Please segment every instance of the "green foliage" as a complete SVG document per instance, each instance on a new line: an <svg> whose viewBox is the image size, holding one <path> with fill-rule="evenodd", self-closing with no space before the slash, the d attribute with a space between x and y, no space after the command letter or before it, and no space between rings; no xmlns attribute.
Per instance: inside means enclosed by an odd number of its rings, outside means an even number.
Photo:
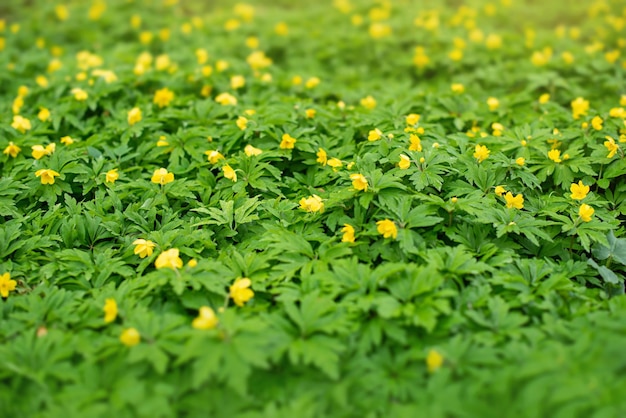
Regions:
<svg viewBox="0 0 626 418"><path fill-rule="evenodd" d="M0 238L0 417L387 417L626 417L625 315L626 117L624 11L619 1L585 3L504 1L454 5L450 2L340 0L316 2L254 1L249 5L228 2L113 0L55 2L7 0L0 7Z"/></svg>

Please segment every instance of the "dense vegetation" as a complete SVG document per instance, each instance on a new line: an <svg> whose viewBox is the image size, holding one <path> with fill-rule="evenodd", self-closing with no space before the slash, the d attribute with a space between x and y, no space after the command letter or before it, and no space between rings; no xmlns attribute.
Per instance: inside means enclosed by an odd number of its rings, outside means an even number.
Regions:
<svg viewBox="0 0 626 418"><path fill-rule="evenodd" d="M626 299L624 295L626 187L626 2L536 2L516 0L459 2L396 0L251 1L244 3L158 0L6 1L0 7L0 358L0 416L5 417L497 417L626 417Z"/></svg>

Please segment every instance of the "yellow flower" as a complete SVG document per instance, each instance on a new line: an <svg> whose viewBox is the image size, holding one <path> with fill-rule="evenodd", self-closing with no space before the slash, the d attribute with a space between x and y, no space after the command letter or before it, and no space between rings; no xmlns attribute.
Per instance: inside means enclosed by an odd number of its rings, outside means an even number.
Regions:
<svg viewBox="0 0 626 418"><path fill-rule="evenodd" d="M412 114L407 115L405 119L406 124L410 126L414 126L414 125L418 124L421 117L421 115L413 113L410 113Z"/></svg>
<svg viewBox="0 0 626 418"><path fill-rule="evenodd" d="M501 187L500 185L495 187L495 191L494 191L497 196L502 196L505 192L506 194L506 190L502 185Z"/></svg>
<svg viewBox="0 0 626 418"><path fill-rule="evenodd" d="M328 158L327 165L331 167L332 167L334 171L343 166L343 162L339 159L334 157L329 159Z"/></svg>
<svg viewBox="0 0 626 418"><path fill-rule="evenodd" d="M219 321L213 309L207 306L200 307L198 316L192 322L192 328L200 330L205 330L214 329L218 325Z"/></svg>
<svg viewBox="0 0 626 418"><path fill-rule="evenodd" d="M41 159L44 155L49 155L48 149L43 147L42 145L35 145L31 147L32 151L32 156L37 160Z"/></svg>
<svg viewBox="0 0 626 418"><path fill-rule="evenodd" d="M18 155L21 150L20 146L15 145L11 140L8 145L3 151L3 154L9 155L13 158L14 158Z"/></svg>
<svg viewBox="0 0 626 418"><path fill-rule="evenodd" d="M303 198L299 201L300 209L304 210L308 212L324 212L324 204L322 198L316 195L312 195L307 198Z"/></svg>
<svg viewBox="0 0 626 418"><path fill-rule="evenodd" d="M626 118L626 110L622 107L614 107L616 108L611 108L609 112L609 116L613 118Z"/></svg>
<svg viewBox="0 0 626 418"><path fill-rule="evenodd" d="M571 184L570 188L571 194L571 198L575 200L580 200L584 199L587 195L590 189L590 186L585 186L582 181L579 181L578 184L574 183Z"/></svg>
<svg viewBox="0 0 626 418"><path fill-rule="evenodd" d="M368 95L368 96L360 100L360 104L364 107L369 110L373 110L376 107L377 103L375 99L370 95Z"/></svg>
<svg viewBox="0 0 626 418"><path fill-rule="evenodd" d="M229 68L229 64L227 61L223 60L218 60L215 65L218 72L222 72L228 69Z"/></svg>
<svg viewBox="0 0 626 418"><path fill-rule="evenodd" d="M581 219L585 222L590 222L593 215L595 211L592 207L586 204L582 204L579 209L578 213Z"/></svg>
<svg viewBox="0 0 626 418"><path fill-rule="evenodd" d="M602 130L603 128L603 120L601 117L597 116L596 116L592 119L591 123L592 127L596 130Z"/></svg>
<svg viewBox="0 0 626 418"><path fill-rule="evenodd" d="M161 108L168 106L174 98L175 95L173 91L172 91L167 88L163 88L156 91L153 99L153 103L157 105L160 109Z"/></svg>
<svg viewBox="0 0 626 418"><path fill-rule="evenodd" d="M49 169L41 169L35 172L36 177L40 177L41 183L42 184L49 184L51 185L55 183L55 177L60 176L61 175L57 172L53 170Z"/></svg>
<svg viewBox="0 0 626 418"><path fill-rule="evenodd" d="M107 298L105 301L105 304L103 308L105 315L104 319L105 323L109 323L114 321L116 318L118 313L118 309L117 304L115 300L111 298Z"/></svg>
<svg viewBox="0 0 626 418"><path fill-rule="evenodd" d="M572 113L573 119L578 119L582 116L586 116L589 109L589 102L581 97L579 97L571 102Z"/></svg>
<svg viewBox="0 0 626 418"><path fill-rule="evenodd" d="M279 22L281 23L276 24L274 28L275 33L280 36L286 36L288 33L289 29L286 23L282 22Z"/></svg>
<svg viewBox="0 0 626 418"><path fill-rule="evenodd" d="M172 64L171 60L167 54L161 54L156 57L155 62L155 67L157 71L164 71L168 69Z"/></svg>
<svg viewBox="0 0 626 418"><path fill-rule="evenodd" d="M489 157L490 151L486 146L478 145L476 145L475 150L474 154L473 152L473 157L480 163Z"/></svg>
<svg viewBox="0 0 626 418"><path fill-rule="evenodd" d="M400 160L398 164L398 167L403 170L407 169L410 167L411 163L410 158L404 154L401 154L400 156Z"/></svg>
<svg viewBox="0 0 626 418"><path fill-rule="evenodd" d="M127 120L129 124L131 126L141 121L142 119L142 112L140 108L136 107L135 107L128 111L127 116Z"/></svg>
<svg viewBox="0 0 626 418"><path fill-rule="evenodd" d="M13 118L13 121L11 125L12 127L22 133L24 133L29 130L31 129L31 124L30 120L19 115L15 115Z"/></svg>
<svg viewBox="0 0 626 418"><path fill-rule="evenodd" d="M141 337L138 331L134 328L127 328L121 333L120 337L120 341L125 345L129 347L135 346L140 343Z"/></svg>
<svg viewBox="0 0 626 418"><path fill-rule="evenodd" d="M375 130L370 130L368 134L368 141L372 142L375 141L380 140L383 135L383 133L377 128L373 129Z"/></svg>
<svg viewBox="0 0 626 418"><path fill-rule="evenodd" d="M215 164L220 160L224 159L224 156L218 151L214 150L210 150L205 152L205 156L206 154L208 158L208 160L211 164Z"/></svg>
<svg viewBox="0 0 626 418"><path fill-rule="evenodd" d="M141 239L137 239L131 244L135 245L134 254L140 256L140 258L144 258L152 255L154 248L156 244L149 240Z"/></svg>
<svg viewBox="0 0 626 418"><path fill-rule="evenodd" d="M23 97L19 96L15 98L12 105L12 110L14 114L20 113L19 112L24 103L24 101Z"/></svg>
<svg viewBox="0 0 626 418"><path fill-rule="evenodd" d="M315 117L317 112L315 111L317 110L313 109L310 108L305 110L305 115L307 119L311 119Z"/></svg>
<svg viewBox="0 0 626 418"><path fill-rule="evenodd" d="M236 119L236 124L239 129L243 131L244 130L247 128L248 119L243 116L239 116L237 120Z"/></svg>
<svg viewBox="0 0 626 418"><path fill-rule="evenodd" d="M366 178L361 174L352 174L351 173L350 178L352 181L352 186L358 191L367 191L368 187L368 183Z"/></svg>
<svg viewBox="0 0 626 418"><path fill-rule="evenodd" d="M152 183L164 185L174 181L174 174L167 171L168 170L164 168L160 168L156 170L155 170L151 179Z"/></svg>
<svg viewBox="0 0 626 418"><path fill-rule="evenodd" d="M282 135L282 140L279 147L282 149L293 149L295 145L296 141L296 139L290 136L290 135L286 133Z"/></svg>
<svg viewBox="0 0 626 418"><path fill-rule="evenodd" d="M7 272L1 275L0 276L0 294L3 298L7 298L9 295L9 291L13 291L16 289L17 282L16 281L11 279L9 274L11 273Z"/></svg>
<svg viewBox="0 0 626 418"><path fill-rule="evenodd" d="M321 148L318 148L318 151L316 155L318 157L316 161L324 166L326 165L328 161L327 154L325 150Z"/></svg>
<svg viewBox="0 0 626 418"><path fill-rule="evenodd" d="M553 149L548 152L548 158L556 163L558 163L562 162L561 158L561 154L560 150L556 149Z"/></svg>
<svg viewBox="0 0 626 418"><path fill-rule="evenodd" d="M237 104L237 99L232 95L228 93L222 93L217 96L216 95L215 101L223 106L225 106L229 105L233 106Z"/></svg>
<svg viewBox="0 0 626 418"><path fill-rule="evenodd" d="M187 264L190 268L196 267L198 263L196 259L190 259Z"/></svg>
<svg viewBox="0 0 626 418"><path fill-rule="evenodd" d="M420 152L422 151L422 147L420 138L416 135L414 134L410 134L410 141L409 150L412 151L416 151Z"/></svg>
<svg viewBox="0 0 626 418"><path fill-rule="evenodd" d="M312 89L316 87L320 83L320 79L317 77L311 77L306 81L305 86L308 89Z"/></svg>
<svg viewBox="0 0 626 418"><path fill-rule="evenodd" d="M69 11L67 7L62 4L60 4L55 6L55 13L57 17L60 21L64 21L68 19L69 15Z"/></svg>
<svg viewBox="0 0 626 418"><path fill-rule="evenodd" d="M253 156L257 156L261 154L263 151L260 149L255 147L250 144L248 144L244 149L245 154L249 157Z"/></svg>
<svg viewBox="0 0 626 418"><path fill-rule="evenodd" d="M157 147L161 147L168 146L169 144L165 135L161 135L156 143Z"/></svg>
<svg viewBox="0 0 626 418"><path fill-rule="evenodd" d="M500 104L499 100L497 98L493 97L489 97L486 102L488 106L490 111L494 111L497 110Z"/></svg>
<svg viewBox="0 0 626 418"><path fill-rule="evenodd" d="M512 196L514 195L510 192L507 192L505 196L506 206L507 208L511 208L522 209L524 200L523 195L521 193L516 196Z"/></svg>
<svg viewBox="0 0 626 418"><path fill-rule="evenodd" d="M369 28L369 32L370 36L374 39L378 39L386 37L391 35L392 30L391 26L385 23L377 22L373 22Z"/></svg>
<svg viewBox="0 0 626 418"><path fill-rule="evenodd" d="M342 238L342 242L346 242L353 243L355 242L355 228L348 224L344 224L344 226L341 231L343 234Z"/></svg>
<svg viewBox="0 0 626 418"><path fill-rule="evenodd" d="M231 166L227 164L222 167L224 177L227 179L231 180L232 182L236 182L237 180L237 175L235 171Z"/></svg>
<svg viewBox="0 0 626 418"><path fill-rule="evenodd" d="M377 227L377 231L382 234L384 238L390 238L396 239L398 231L396 226L394 222L388 219L384 219L386 220L376 221Z"/></svg>
<svg viewBox="0 0 626 418"><path fill-rule="evenodd" d="M431 349L428 353L426 359L427 368L429 373L433 373L439 369L443 365L444 359L442 355L438 351Z"/></svg>
<svg viewBox="0 0 626 418"><path fill-rule="evenodd" d="M231 77L230 81L231 89L236 90L244 87L246 83L245 78L241 75L235 75Z"/></svg>
<svg viewBox="0 0 626 418"><path fill-rule="evenodd" d="M272 63L272 60L268 57L267 57L263 51L253 51L246 59L246 61L250 66L253 70L257 70L269 67Z"/></svg>
<svg viewBox="0 0 626 418"><path fill-rule="evenodd" d="M105 174L105 182L110 183L114 183L119 177L118 168L110 170Z"/></svg>
<svg viewBox="0 0 626 418"><path fill-rule="evenodd" d="M546 104L550 99L550 94L546 93L543 94L539 96L538 102L541 104Z"/></svg>
<svg viewBox="0 0 626 418"><path fill-rule="evenodd" d="M614 139L610 136L606 136L607 141L604 142L604 145L610 153L607 156L607 158L611 158L616 154L619 149L619 145L616 144Z"/></svg>
<svg viewBox="0 0 626 418"><path fill-rule="evenodd" d="M76 141L74 139L69 136L65 136L60 139L60 142L67 146L72 144Z"/></svg>
<svg viewBox="0 0 626 418"><path fill-rule="evenodd" d="M464 85L460 83L453 83L451 86L451 91L456 94L460 94L464 93L465 89Z"/></svg>
<svg viewBox="0 0 626 418"><path fill-rule="evenodd" d="M46 108L41 108L39 112L38 111L38 116L37 116L40 121L44 122L50 119L50 111Z"/></svg>
<svg viewBox="0 0 626 418"><path fill-rule="evenodd" d="M163 268L167 268L175 270L181 268L182 268L183 264L182 260L179 256L179 249L173 248L162 252L157 258L155 262L155 268L159 269Z"/></svg>
<svg viewBox="0 0 626 418"><path fill-rule="evenodd" d="M525 158L523 157L518 157L515 161L517 165L522 166L526 165L525 164Z"/></svg>
<svg viewBox="0 0 626 418"><path fill-rule="evenodd" d="M229 293L234 302L237 306L242 307L244 303L251 299L254 295L253 289L250 289L251 284L251 280L248 278L237 278L231 287Z"/></svg>
<svg viewBox="0 0 626 418"><path fill-rule="evenodd" d="M83 101L87 100L88 96L87 92L80 88L72 88L71 93L74 97L75 100L79 101Z"/></svg>

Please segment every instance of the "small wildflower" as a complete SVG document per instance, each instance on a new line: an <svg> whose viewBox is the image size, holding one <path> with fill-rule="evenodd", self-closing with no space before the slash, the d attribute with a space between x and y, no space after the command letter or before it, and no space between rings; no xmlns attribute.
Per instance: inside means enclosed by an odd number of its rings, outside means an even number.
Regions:
<svg viewBox="0 0 626 418"><path fill-rule="evenodd" d="M235 75L231 77L230 81L231 89L236 90L244 87L246 83L245 78L241 75Z"/></svg>
<svg viewBox="0 0 626 418"><path fill-rule="evenodd" d="M308 119L312 119L316 116L316 112L317 113L315 109L310 108L305 110L305 117Z"/></svg>
<svg viewBox="0 0 626 418"><path fill-rule="evenodd" d="M17 282L14 280L12 280L9 272L4 272L0 277L0 294L3 298L7 298L10 292L16 290Z"/></svg>
<svg viewBox="0 0 626 418"><path fill-rule="evenodd" d="M334 157L329 159L328 158L327 165L330 166L335 171L339 168L343 166L343 162L339 159Z"/></svg>
<svg viewBox="0 0 626 418"><path fill-rule="evenodd" d="M38 119L42 122L45 122L49 120L50 118L50 111L46 108L41 108L37 115Z"/></svg>
<svg viewBox="0 0 626 418"><path fill-rule="evenodd" d="M376 222L377 226L377 231L382 234L384 238L390 238L396 239L398 233L397 228L394 222L388 219L383 220Z"/></svg>
<svg viewBox="0 0 626 418"><path fill-rule="evenodd" d="M370 130L368 134L368 141L373 142L381 139L383 135L383 133L377 128L373 129L375 130Z"/></svg>
<svg viewBox="0 0 626 418"><path fill-rule="evenodd" d="M526 165L525 164L525 158L523 157L518 157L515 161L517 165L522 166Z"/></svg>
<svg viewBox="0 0 626 418"><path fill-rule="evenodd" d="M289 134L285 133L282 137L282 140L279 146L282 149L293 149L297 140L289 135Z"/></svg>
<svg viewBox="0 0 626 418"><path fill-rule="evenodd" d="M317 162L324 166L326 165L328 161L327 154L325 150L321 148L318 148L318 151L316 155L317 157L316 163Z"/></svg>
<svg viewBox="0 0 626 418"><path fill-rule="evenodd" d="M578 213L581 219L585 222L590 222L593 215L595 211L592 207L586 204L582 204L579 209Z"/></svg>
<svg viewBox="0 0 626 418"><path fill-rule="evenodd" d="M420 138L416 135L414 134L410 134L410 141L409 150L412 151L416 151L421 152L422 150L422 146Z"/></svg>
<svg viewBox="0 0 626 418"><path fill-rule="evenodd" d="M490 151L486 146L480 145L476 145L475 150L474 154L473 152L473 157L480 163L487 159L489 157Z"/></svg>
<svg viewBox="0 0 626 418"><path fill-rule="evenodd" d="M431 348L428 353L426 359L427 368L429 373L433 373L437 371L443 364L444 360L443 356L437 351Z"/></svg>
<svg viewBox="0 0 626 418"><path fill-rule="evenodd" d="M113 169L106 172L105 177L105 182L108 183L115 183L115 181L119 179L119 175L117 167L116 169Z"/></svg>
<svg viewBox="0 0 626 418"><path fill-rule="evenodd" d="M497 98L493 97L489 97L486 102L489 108L489 110L493 112L493 111L497 110L500 104L499 100Z"/></svg>
<svg viewBox="0 0 626 418"><path fill-rule="evenodd" d="M398 167L403 170L405 170L409 168L411 164L411 160L410 159L407 155L403 154L400 155L400 160L398 163Z"/></svg>
<svg viewBox="0 0 626 418"><path fill-rule="evenodd" d="M166 107L171 103L175 96L174 92L167 88L163 88L156 91L154 95L153 102L155 104L160 108Z"/></svg>
<svg viewBox="0 0 626 418"><path fill-rule="evenodd" d="M232 95L228 93L222 93L215 97L215 101L223 106L235 106L238 102L236 98Z"/></svg>
<svg viewBox="0 0 626 418"><path fill-rule="evenodd" d="M231 287L230 285L229 294L237 306L241 307L248 301L253 298L254 294L253 290L250 288L251 284L251 280L248 278L237 278Z"/></svg>
<svg viewBox="0 0 626 418"><path fill-rule="evenodd" d="M55 177L57 177L61 175L57 172L51 169L41 169L35 172L36 177L40 177L41 183L42 184L46 185L47 184L51 185L55 183Z"/></svg>
<svg viewBox="0 0 626 418"><path fill-rule="evenodd" d="M11 126L18 131L22 133L24 133L29 130L31 129L31 124L30 120L19 115L15 115L12 122Z"/></svg>
<svg viewBox="0 0 626 418"><path fill-rule="evenodd" d="M619 149L619 145L616 144L614 139L610 136L606 136L607 141L604 142L604 145L610 153L607 156L607 158L611 158L616 154Z"/></svg>
<svg viewBox="0 0 626 418"><path fill-rule="evenodd" d="M413 113L412 113L407 116L406 115L405 121L407 125L412 126L418 124L421 117L421 115Z"/></svg>
<svg viewBox="0 0 626 418"><path fill-rule="evenodd" d="M588 186L584 185L582 181L579 181L578 184L574 183L571 184L570 188L571 194L571 198L575 200L583 200L587 195L590 189L590 186Z"/></svg>
<svg viewBox="0 0 626 418"><path fill-rule="evenodd" d="M142 112L140 108L136 107L135 107L130 110L129 110L127 114L127 118L128 124L132 126L142 120Z"/></svg>
<svg viewBox="0 0 626 418"><path fill-rule="evenodd" d="M68 146L74 143L75 141L74 139L69 136L65 136L60 139L60 142L67 146Z"/></svg>
<svg viewBox="0 0 626 418"><path fill-rule="evenodd" d="M370 95L360 100L360 104L364 107L369 110L373 110L376 107L377 103L375 99Z"/></svg>
<svg viewBox="0 0 626 418"><path fill-rule="evenodd" d="M581 97L579 97L571 102L572 113L573 119L578 119L582 116L586 116L589 109L589 102Z"/></svg>
<svg viewBox="0 0 626 418"><path fill-rule="evenodd" d="M320 79L317 77L311 77L306 81L305 86L308 89L312 89L316 87L320 83Z"/></svg>
<svg viewBox="0 0 626 418"><path fill-rule="evenodd" d="M173 248L162 252L157 258L155 262L155 268L159 269L164 268L168 268L174 270L182 268L183 264L182 260L179 256L179 249Z"/></svg>
<svg viewBox="0 0 626 418"><path fill-rule="evenodd" d="M320 197L316 195L312 195L307 198L303 198L299 201L300 209L304 210L307 212L324 212L324 205L323 201Z"/></svg>
<svg viewBox="0 0 626 418"><path fill-rule="evenodd" d="M174 181L174 174L170 172L166 171L168 170L164 168L160 168L156 170L155 170L151 179L151 182L157 184L164 185L170 183Z"/></svg>
<svg viewBox="0 0 626 418"><path fill-rule="evenodd" d="M495 191L494 191L496 195L500 197L501 196L505 193L506 193L506 189L502 186L500 185L495 187Z"/></svg>
<svg viewBox="0 0 626 418"><path fill-rule="evenodd" d="M158 140L156 144L157 147L161 147L168 146L169 144L165 135L161 135Z"/></svg>
<svg viewBox="0 0 626 418"><path fill-rule="evenodd" d="M355 243L355 228L348 224L344 224L344 226L341 231L343 234L341 242Z"/></svg>
<svg viewBox="0 0 626 418"><path fill-rule="evenodd" d="M562 162L560 150L556 149L553 149L548 152L548 158L554 162L556 163L560 163Z"/></svg>
<svg viewBox="0 0 626 418"><path fill-rule="evenodd" d="M109 298L105 300L105 304L103 308L103 310L105 314L104 319L105 323L109 323L115 321L116 318L118 313L118 309L117 304L115 300L111 298Z"/></svg>
<svg viewBox="0 0 626 418"><path fill-rule="evenodd" d="M456 94L460 94L464 93L465 89L464 85L460 83L453 83L451 86L451 91Z"/></svg>
<svg viewBox="0 0 626 418"><path fill-rule="evenodd" d="M214 150L210 150L205 152L205 155L207 155L208 160L211 164L215 164L220 160L224 159L224 156L218 151Z"/></svg>
<svg viewBox="0 0 626 418"><path fill-rule="evenodd" d="M8 145L3 151L3 154L9 155L13 158L14 158L18 155L21 150L20 146L15 145L11 140Z"/></svg>
<svg viewBox="0 0 626 418"><path fill-rule="evenodd" d="M236 122L236 124L239 129L243 131L244 130L247 128L248 119L247 118L243 116L239 116Z"/></svg>
<svg viewBox="0 0 626 418"><path fill-rule="evenodd" d="M538 102L541 104L546 104L550 99L550 94L546 93L543 94L539 96Z"/></svg>
<svg viewBox="0 0 626 418"><path fill-rule="evenodd" d="M261 154L263 151L260 149L255 147L250 144L248 144L244 149L245 154L249 157L253 156L257 156Z"/></svg>
<svg viewBox="0 0 626 418"><path fill-rule="evenodd" d="M352 180L352 185L356 191L364 191L366 192L368 188L368 183L366 178L361 174L355 174L357 173L349 175L351 180Z"/></svg>
<svg viewBox="0 0 626 418"><path fill-rule="evenodd" d="M230 165L227 164L222 167L224 177L227 179L231 180L232 182L236 182L237 180L237 175L235 171Z"/></svg>
<svg viewBox="0 0 626 418"><path fill-rule="evenodd" d="M156 245L155 243L149 240L141 239L137 239L131 243L135 246L134 250L134 254L140 256L140 258L144 258L152 255L153 250Z"/></svg>
<svg viewBox="0 0 626 418"><path fill-rule="evenodd" d="M207 306L200 307L198 316L192 322L192 328L200 330L205 330L214 329L218 325L219 321L213 309Z"/></svg>
<svg viewBox="0 0 626 418"><path fill-rule="evenodd" d="M592 119L591 124L593 128L593 129L598 130L598 131L603 129L603 120L601 117L597 116L596 116Z"/></svg>
<svg viewBox="0 0 626 418"><path fill-rule="evenodd" d="M188 267L193 268L197 266L198 265L198 261L195 259L190 259L187 264Z"/></svg>
<svg viewBox="0 0 626 418"><path fill-rule="evenodd" d="M126 328L120 336L120 341L125 345L129 347L135 346L140 343L141 337L138 331L134 328Z"/></svg>
<svg viewBox="0 0 626 418"><path fill-rule="evenodd" d="M71 93L74 97L75 100L79 101L83 101L87 100L88 96L87 92L80 88L72 88Z"/></svg>
<svg viewBox="0 0 626 418"><path fill-rule="evenodd" d="M522 209L524 200L523 195L521 193L515 196L510 192L507 192L505 196L506 206L507 208L511 208Z"/></svg>

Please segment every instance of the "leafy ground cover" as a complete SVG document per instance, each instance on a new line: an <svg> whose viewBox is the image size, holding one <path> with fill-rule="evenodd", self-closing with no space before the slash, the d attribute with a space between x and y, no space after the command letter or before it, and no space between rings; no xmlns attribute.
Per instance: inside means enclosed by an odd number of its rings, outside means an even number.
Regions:
<svg viewBox="0 0 626 418"><path fill-rule="evenodd" d="M451 2L328 0L318 2L254 1L243 3L157 0L56 2L11 0L0 5L0 216L0 409L3 417L387 417L626 417L626 320L625 277L626 149L626 4L622 1L565 2L495 1Z"/></svg>

